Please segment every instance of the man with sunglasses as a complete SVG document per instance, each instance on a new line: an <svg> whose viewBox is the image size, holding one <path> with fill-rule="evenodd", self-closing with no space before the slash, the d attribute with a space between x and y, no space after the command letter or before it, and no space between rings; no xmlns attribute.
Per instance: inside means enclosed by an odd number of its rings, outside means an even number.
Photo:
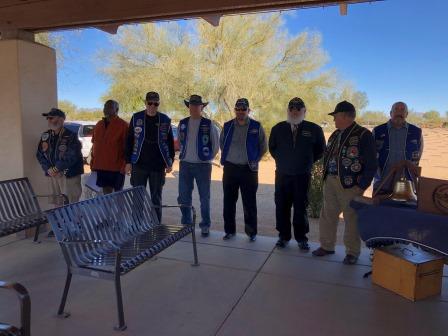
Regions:
<svg viewBox="0 0 448 336"><path fill-rule="evenodd" d="M189 100L184 100L185 104L189 109L190 116L180 121L178 128L179 132L180 152L179 157L180 162L179 175L179 189L178 204L192 205L192 195L195 180L198 189L201 207L201 222L199 223L202 237L209 237L209 230L211 222L210 217L210 194L211 176L212 168L211 163L219 149L219 132L217 128L211 120L202 116L202 112L204 108L209 102L202 102L202 97L198 95L192 95ZM186 208L182 208L182 224L190 224L192 220L191 210Z"/></svg>
<svg viewBox="0 0 448 336"><path fill-rule="evenodd" d="M83 159L81 151L82 146L76 134L64 127L65 113L59 109L53 108L47 113L41 114L47 118L49 130L42 133L36 155L37 159L49 180L51 189L54 196L51 202L57 205L63 205L63 199L59 196L63 194L67 197L69 202L73 203L78 201L82 193L81 180L81 176L84 172L83 163Z"/></svg>
<svg viewBox="0 0 448 336"><path fill-rule="evenodd" d="M284 248L291 238L291 208L294 207L294 211L292 224L295 238L301 250L306 252L310 249L307 236L309 225L307 213L308 201L308 194L311 178L311 170L314 163L322 157L325 149L325 140L322 128L316 124L305 120L306 108L302 99L296 97L290 100L287 110L287 120L279 123L272 128L269 140L269 150L276 163L275 182L276 226L279 237L276 247Z"/></svg>
<svg viewBox="0 0 448 336"><path fill-rule="evenodd" d="M152 203L157 206L161 205L163 184L165 184L165 174L171 172L175 155L173 135L171 125L171 119L165 114L158 111L158 107L160 103L160 98L158 92L148 92L145 99L146 109L142 111L135 113L131 119L129 126L126 148L126 173L131 176L131 185L135 187L140 185L145 187L149 181L150 192ZM156 208L159 221L160 221L162 213L160 208Z"/></svg>
<svg viewBox="0 0 448 336"><path fill-rule="evenodd" d="M261 159L267 150L267 146L265 134L263 128L259 122L249 118L249 101L245 98L241 98L236 101L235 108L235 112L236 118L225 123L220 138L220 145L222 153L221 158L221 163L224 167L223 181L224 201L224 210L223 208L225 236L222 239L227 240L235 236L236 232L236 225L235 216L239 190L241 190L244 211L245 231L248 236L250 241L255 241L257 233L257 213L256 194L258 187L258 164Z"/></svg>

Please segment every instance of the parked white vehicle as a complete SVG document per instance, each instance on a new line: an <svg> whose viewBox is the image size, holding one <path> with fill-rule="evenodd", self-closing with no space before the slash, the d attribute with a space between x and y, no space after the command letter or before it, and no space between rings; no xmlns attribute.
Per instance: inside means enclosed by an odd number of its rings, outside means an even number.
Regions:
<svg viewBox="0 0 448 336"><path fill-rule="evenodd" d="M84 160L87 160L91 150L92 146L92 137L94 128L97 123L90 121L67 121L63 124L66 128L76 133L82 145L82 153Z"/></svg>

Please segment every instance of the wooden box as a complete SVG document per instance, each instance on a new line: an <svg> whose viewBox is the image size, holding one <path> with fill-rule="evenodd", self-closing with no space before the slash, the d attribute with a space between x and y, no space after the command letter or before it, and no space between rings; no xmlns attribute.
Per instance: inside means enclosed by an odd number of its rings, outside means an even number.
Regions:
<svg viewBox="0 0 448 336"><path fill-rule="evenodd" d="M410 245L395 244L390 246L382 247L375 249L372 270L372 279L373 283L390 290L404 297L414 301L440 294L442 285L442 280L444 261L442 257L436 256Z"/></svg>

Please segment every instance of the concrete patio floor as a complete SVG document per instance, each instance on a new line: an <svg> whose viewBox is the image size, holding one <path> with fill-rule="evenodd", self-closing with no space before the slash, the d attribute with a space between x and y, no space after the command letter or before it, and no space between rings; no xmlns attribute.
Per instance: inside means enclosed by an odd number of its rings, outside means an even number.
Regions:
<svg viewBox="0 0 448 336"><path fill-rule="evenodd" d="M447 278L444 278L444 289L441 296L414 303L371 284L371 280L362 277L369 269L368 251L364 250L358 266L348 266L341 264L344 254L343 247L338 247L336 255L326 258L313 258L310 253L301 253L293 242L284 250L274 249L275 238L261 237L251 244L243 234L228 242L221 241L222 233L214 231L209 238L198 238L200 267L191 267L192 247L188 238L178 242L152 261L146 263L122 278L125 313L128 330L116 333L112 328L116 322L116 310L113 283L74 275L66 309L71 312L71 317L63 320L55 317L65 278L65 264L59 247L53 239L43 239L42 244L33 244L30 239L7 238L0 241L0 279L20 282L29 290L32 302L32 335L44 336L93 335L190 335L194 336L299 335L448 335L448 301ZM2 290L0 297L0 321L17 322L17 305L14 295Z"/></svg>

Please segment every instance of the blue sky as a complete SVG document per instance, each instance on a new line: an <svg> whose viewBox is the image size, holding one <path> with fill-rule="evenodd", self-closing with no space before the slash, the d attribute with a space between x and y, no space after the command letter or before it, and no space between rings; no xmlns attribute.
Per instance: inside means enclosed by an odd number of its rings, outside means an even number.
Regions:
<svg viewBox="0 0 448 336"><path fill-rule="evenodd" d="M356 89L367 93L369 100L368 110L377 110L388 111L393 101L402 100L408 103L409 107L417 111L437 110L444 114L448 109L448 22L445 17L448 12L448 0L386 0L379 2L351 5L346 16L340 16L338 7L314 8L287 12L285 16L286 26L291 34L296 34L304 30L320 32L323 40L322 45L329 57L327 67L336 69L340 77L351 82ZM68 53L66 60L58 72L58 91L59 99L67 99L82 107L101 107L101 95L107 91L108 81L96 71L100 65L96 56L99 50L107 50L112 47L109 34L93 29L88 29L78 32L64 32Z"/></svg>

